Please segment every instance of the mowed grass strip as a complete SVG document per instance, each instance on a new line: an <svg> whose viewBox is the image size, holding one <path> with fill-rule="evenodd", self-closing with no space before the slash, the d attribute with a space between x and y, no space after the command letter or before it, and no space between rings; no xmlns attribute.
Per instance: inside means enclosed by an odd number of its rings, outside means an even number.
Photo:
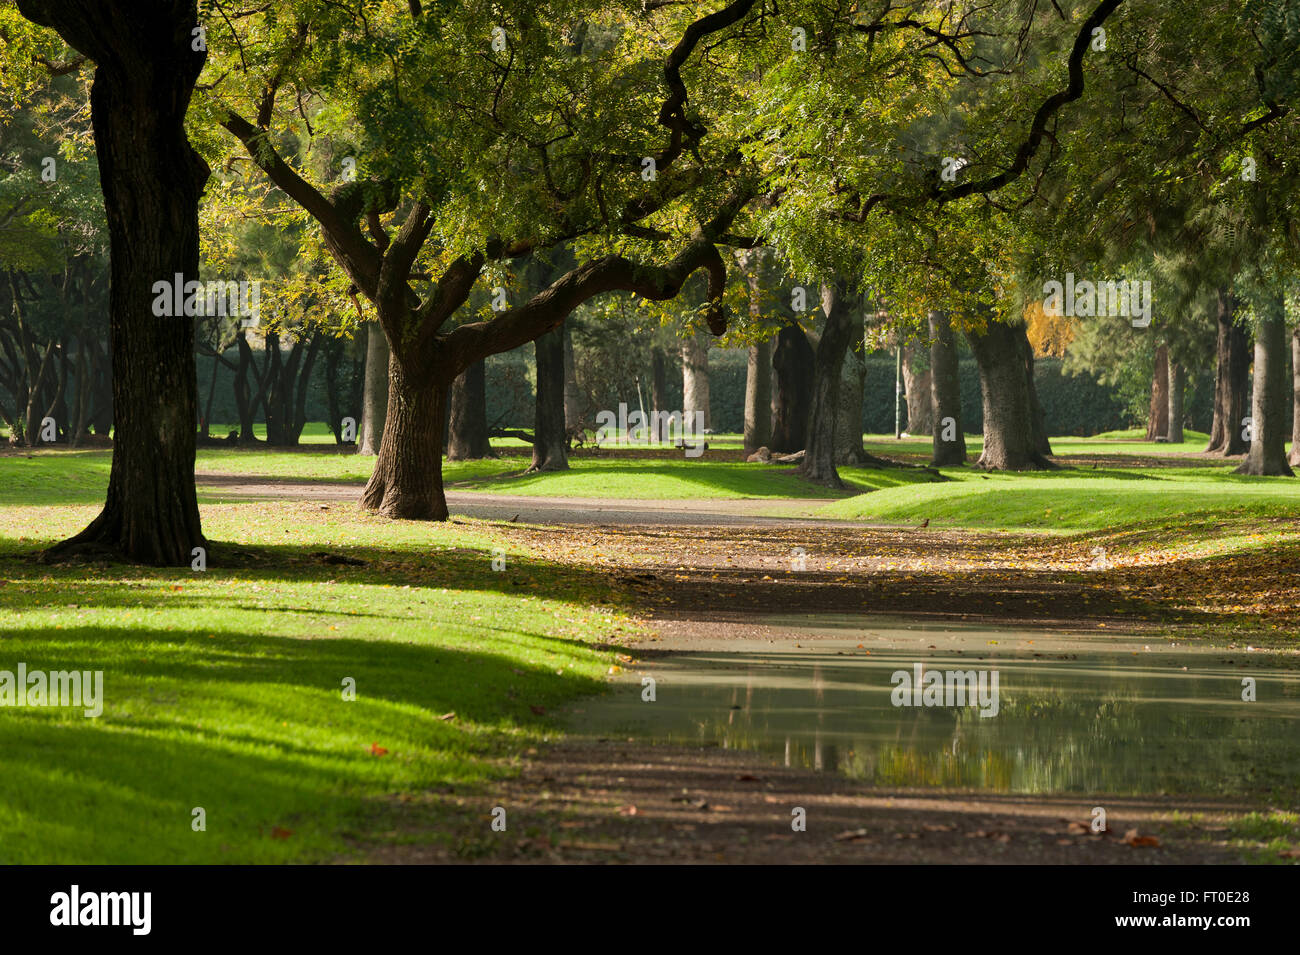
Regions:
<svg viewBox="0 0 1300 955"><path fill-rule="evenodd" d="M103 670L103 715L93 720L74 708L0 707L0 863L183 863L307 861L332 858L375 836L388 795L484 785L508 771L511 757L549 733L551 708L602 688L614 641L635 629L602 579L506 553L506 570L493 572L491 528L384 522L347 507L322 512L318 505L265 502L203 508L213 565L205 572L106 565L43 567L27 559L33 547L72 532L96 512L93 507L0 506L0 670ZM206 832L192 829L195 808L205 810ZM344 699L345 681L355 681L356 701Z"/></svg>

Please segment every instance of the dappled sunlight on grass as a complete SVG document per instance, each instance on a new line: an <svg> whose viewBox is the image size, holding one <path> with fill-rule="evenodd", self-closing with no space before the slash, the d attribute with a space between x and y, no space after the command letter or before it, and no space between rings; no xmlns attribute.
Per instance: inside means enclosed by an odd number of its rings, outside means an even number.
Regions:
<svg viewBox="0 0 1300 955"><path fill-rule="evenodd" d="M601 686L611 658L606 642L634 629L601 578L511 554L506 573L491 570L491 537L474 527L379 521L351 507L324 513L315 506L278 502L205 507L213 561L206 573L130 566L49 567L29 562L31 552L94 514L88 508L0 508L0 670L103 670L104 715L90 720L79 709L0 708L0 862L258 862L324 858L347 851L349 834L364 833L373 798L483 781L506 771L502 760L547 731L547 710ZM191 809L207 813L207 832L191 831ZM347 679L355 681L356 701L343 699ZM328 563L331 554L355 563Z"/></svg>

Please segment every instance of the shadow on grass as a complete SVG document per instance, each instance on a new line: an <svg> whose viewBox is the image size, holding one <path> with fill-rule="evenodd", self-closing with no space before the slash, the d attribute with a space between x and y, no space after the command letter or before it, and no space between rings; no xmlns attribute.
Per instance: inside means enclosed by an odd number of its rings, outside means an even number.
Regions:
<svg viewBox="0 0 1300 955"><path fill-rule="evenodd" d="M0 708L0 863L260 862L319 857L340 851L352 825L365 815L367 797L482 780L493 774L487 762L515 727L544 726L532 706L548 707L601 688L601 682L489 652L375 640L286 638L241 631L206 634L97 626L78 629L32 628L9 634L0 644L0 668L103 670L105 709L100 719L84 718L80 709ZM190 829L195 806L207 812L207 832ZM343 679L355 680L356 701L344 700Z"/></svg>

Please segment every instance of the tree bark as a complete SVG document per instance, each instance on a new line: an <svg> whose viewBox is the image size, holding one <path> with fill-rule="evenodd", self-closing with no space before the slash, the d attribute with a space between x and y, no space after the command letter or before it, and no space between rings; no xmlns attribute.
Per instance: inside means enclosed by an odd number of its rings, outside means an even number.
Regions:
<svg viewBox="0 0 1300 955"><path fill-rule="evenodd" d="M1147 427L1145 440L1152 441L1167 437L1169 428L1169 374L1168 349L1166 345L1162 344L1156 348Z"/></svg>
<svg viewBox="0 0 1300 955"><path fill-rule="evenodd" d="M657 411L668 411L667 380L667 357L663 349L658 345L654 345L651 350L652 368L651 382L652 400L651 417L652 441L659 442L667 440L668 423L653 413Z"/></svg>
<svg viewBox="0 0 1300 955"><path fill-rule="evenodd" d="M1168 420L1167 439L1169 443L1184 444L1184 408L1185 386L1185 367L1182 363L1170 360L1168 364Z"/></svg>
<svg viewBox="0 0 1300 955"><path fill-rule="evenodd" d="M903 363L904 385L907 410L907 432L911 435L919 435L933 431L932 411L932 370L929 366L921 370L916 367L919 349L914 345L909 345L903 349Z"/></svg>
<svg viewBox="0 0 1300 955"><path fill-rule="evenodd" d="M576 374L576 364L571 329L568 321L563 324L564 396L564 415L566 436L580 436L583 429L581 393Z"/></svg>
<svg viewBox="0 0 1300 955"><path fill-rule="evenodd" d="M1049 458L1052 453L1045 422L1045 413L1037 394L1035 379L1033 347L1028 338L1026 325L1022 322L1015 325L1016 341L1022 355L1024 366L1024 377L1029 401L1031 433L1034 449L1045 458Z"/></svg>
<svg viewBox="0 0 1300 955"><path fill-rule="evenodd" d="M696 412L703 412L703 429L711 429L708 351L707 344L701 337L701 333L694 333L681 341L681 353L683 373L683 419L694 423Z"/></svg>
<svg viewBox="0 0 1300 955"><path fill-rule="evenodd" d="M452 384L450 396L450 421L447 457L450 461L488 458L492 455L488 434L486 403L486 369L484 359L470 365Z"/></svg>
<svg viewBox="0 0 1300 955"><path fill-rule="evenodd" d="M840 390L844 359L855 330L855 311L850 300L846 283L839 280L823 288L822 295L826 321L814 358L814 374L806 453L799 470L808 480L834 488L845 487L836 470L835 455L836 420L839 410Z"/></svg>
<svg viewBox="0 0 1300 955"><path fill-rule="evenodd" d="M1281 293L1271 293L1262 309L1256 332L1251 423L1252 438L1246 458L1234 473L1249 475L1295 476L1287 461L1285 447L1286 359L1287 355L1285 303Z"/></svg>
<svg viewBox="0 0 1300 955"><path fill-rule="evenodd" d="M428 520L446 520L448 513L443 488L441 468L442 430L449 382L440 376L406 375L396 357L390 355L385 421L376 464L362 497L362 506L391 519Z"/></svg>
<svg viewBox="0 0 1300 955"><path fill-rule="evenodd" d="M791 453L804 450L807 442L807 428L812 389L814 352L802 328L796 324L791 323L782 327L778 334L773 356L772 429L770 449L776 453Z"/></svg>
<svg viewBox="0 0 1300 955"><path fill-rule="evenodd" d="M562 327L558 327L535 339L536 372L535 435L530 471L568 470L567 445L564 416L564 372Z"/></svg>
<svg viewBox="0 0 1300 955"><path fill-rule="evenodd" d="M73 47L97 63L91 98L92 123L110 241L110 320L115 436L109 486L103 511L83 532L46 552L50 560L84 550L111 553L152 565L189 566L193 548L204 544L194 482L197 400L193 321L185 316L159 317L153 313L155 281L197 280L199 268L198 202L210 170L188 143L184 125L187 107L207 53L192 50L192 30L198 26L195 0L152 5L144 16L134 3L80 0L20 0L19 9L28 18L55 29Z"/></svg>
<svg viewBox="0 0 1300 955"><path fill-rule="evenodd" d="M1292 446L1288 460L1291 465L1300 465L1300 326L1292 332L1291 340L1292 362L1293 409Z"/></svg>
<svg viewBox="0 0 1300 955"><path fill-rule="evenodd" d="M235 342L238 353L238 362L234 379L234 392L239 420L239 444L244 445L251 445L257 442L254 426L255 413L261 388L250 346L248 345L245 330L241 328L237 333ZM251 376L258 389L256 394L250 394L248 378Z"/></svg>
<svg viewBox="0 0 1300 955"><path fill-rule="evenodd" d="M933 448L932 466L960 466L966 464L967 454L962 419L958 353L949 316L944 312L933 310L927 315L931 337L931 392Z"/></svg>
<svg viewBox="0 0 1300 955"><path fill-rule="evenodd" d="M1228 457L1247 453L1247 443L1241 434L1247 414L1247 401L1251 358L1249 332L1236 323L1237 300L1229 288L1220 288L1217 293L1217 315L1216 376L1213 419L1210 438L1204 453Z"/></svg>
<svg viewBox="0 0 1300 955"><path fill-rule="evenodd" d="M837 466L862 464L868 459L863 446L863 401L866 379L866 365L855 352L856 347L862 343L863 326L857 321L844 359L841 377L840 392L836 422L835 459Z"/></svg>
<svg viewBox="0 0 1300 955"><path fill-rule="evenodd" d="M375 455L381 453L382 437L386 430L385 422L387 411L387 402L392 389L387 379L391 365L389 345L385 333L377 321L367 324L365 368L362 404L362 418L358 440L358 453L368 455Z"/></svg>
<svg viewBox="0 0 1300 955"><path fill-rule="evenodd" d="M982 468L1005 470L1034 470L1049 469L1056 466L1040 451L1034 427L1035 411L1031 397L1024 352L1020 343L1025 329L989 318L983 332L968 331L967 336L979 367L983 405L984 437L983 452L977 464Z"/></svg>
<svg viewBox="0 0 1300 955"><path fill-rule="evenodd" d="M772 368L770 339L749 346L747 367L744 417L744 448L747 454L752 453L760 447L767 446L771 433L771 377Z"/></svg>

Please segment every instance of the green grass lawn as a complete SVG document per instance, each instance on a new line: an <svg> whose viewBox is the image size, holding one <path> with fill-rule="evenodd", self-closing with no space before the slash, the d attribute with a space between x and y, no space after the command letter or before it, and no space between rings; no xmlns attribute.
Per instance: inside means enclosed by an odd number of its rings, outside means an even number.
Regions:
<svg viewBox="0 0 1300 955"><path fill-rule="evenodd" d="M483 523L433 525L383 521L350 506L277 501L238 503L203 494L204 527L214 547L206 573L116 566L47 567L30 561L35 549L75 532L96 514L108 477L110 456L104 451L40 451L0 456L0 670L103 670L105 703L97 720L69 708L0 708L0 862L252 862L328 860L363 845L393 817L393 794L452 788L484 793L520 752L550 733L549 709L601 688L618 641L636 632L616 591L604 576L508 554L505 572L491 570L495 531ZM835 493L807 484L791 468L713 459L578 457L569 472L523 476L523 456L447 466L449 487L545 496L681 498L829 498L808 511L818 517L890 523L1088 535L1125 528L1140 539L1208 548L1261 546L1298 531L1300 480L1234 477L1231 463L1170 461L1161 467L1133 465L1166 448L1118 437L1057 442L1058 450L1101 462L1053 472L984 474L971 468L946 469L939 484L922 469L842 469L850 490ZM361 480L373 461L346 453L202 449L199 470L321 480ZM891 437L871 441L881 454L905 444L924 455L924 439L895 443ZM206 811L206 832L191 830L192 810ZM356 681L356 701L343 699L346 680ZM339 554L361 564L329 562Z"/></svg>
<svg viewBox="0 0 1300 955"><path fill-rule="evenodd" d="M349 851L392 814L388 795L484 784L509 769L509 758L547 734L550 708L601 688L613 655L605 643L633 630L604 580L510 554L503 573L491 570L493 539L483 527L389 523L347 507L322 512L318 506L284 502L204 506L205 532L215 543L207 573L116 566L49 568L29 562L30 550L79 529L97 509L78 505L31 507L11 479L31 459L0 458L0 670L103 670L105 703L97 720L71 708L0 708L0 863L270 862L327 859ZM96 483L97 460L78 454L57 466L87 469L83 487ZM328 564L313 553L341 554L366 563L360 566ZM206 810L206 832L192 831L192 809ZM343 699L347 679L355 681L356 701Z"/></svg>

